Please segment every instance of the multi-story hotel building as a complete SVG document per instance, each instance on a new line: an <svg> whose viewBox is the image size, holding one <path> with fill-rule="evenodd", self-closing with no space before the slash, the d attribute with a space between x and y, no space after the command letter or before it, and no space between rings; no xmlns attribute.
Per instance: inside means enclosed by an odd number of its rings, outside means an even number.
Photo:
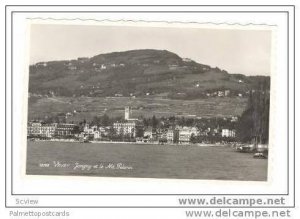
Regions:
<svg viewBox="0 0 300 219"><path fill-rule="evenodd" d="M113 127L116 132L117 135L128 135L132 137L135 137L136 135L136 123L134 122L117 122L113 124Z"/></svg>
<svg viewBox="0 0 300 219"><path fill-rule="evenodd" d="M61 123L62 124L58 124L55 131L55 135L60 136L69 136L73 134L74 134L74 130L76 126L75 124Z"/></svg>
<svg viewBox="0 0 300 219"><path fill-rule="evenodd" d="M30 136L34 136L49 137L53 137L55 134L56 129L57 125L57 123L45 124L44 124L40 122L32 122L28 124L27 129L27 135Z"/></svg>

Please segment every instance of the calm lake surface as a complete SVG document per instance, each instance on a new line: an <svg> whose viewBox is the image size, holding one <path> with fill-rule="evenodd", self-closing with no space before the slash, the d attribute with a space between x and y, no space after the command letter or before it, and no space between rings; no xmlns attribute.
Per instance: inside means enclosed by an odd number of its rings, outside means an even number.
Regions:
<svg viewBox="0 0 300 219"><path fill-rule="evenodd" d="M228 147L211 147L156 145L145 145L117 143L112 144L108 143L79 143L57 142L28 142L27 151L27 165L26 170L28 175L67 175L121 177L162 178L193 179L235 180L252 181L263 181L267 180L267 173L268 163L267 159L254 159L252 154L234 152L234 150Z"/></svg>

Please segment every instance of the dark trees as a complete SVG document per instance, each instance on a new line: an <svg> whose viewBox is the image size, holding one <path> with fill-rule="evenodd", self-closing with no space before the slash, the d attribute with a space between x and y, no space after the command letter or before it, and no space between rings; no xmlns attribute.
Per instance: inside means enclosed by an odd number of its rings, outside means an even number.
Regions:
<svg viewBox="0 0 300 219"><path fill-rule="evenodd" d="M237 134L240 141L245 142L249 142L253 140L257 143L258 142L263 144L268 143L269 133L269 116L270 98L270 94L267 81L265 81L260 84L260 90L254 90L250 91L248 102L248 105L246 109L243 113L239 121L237 128Z"/></svg>

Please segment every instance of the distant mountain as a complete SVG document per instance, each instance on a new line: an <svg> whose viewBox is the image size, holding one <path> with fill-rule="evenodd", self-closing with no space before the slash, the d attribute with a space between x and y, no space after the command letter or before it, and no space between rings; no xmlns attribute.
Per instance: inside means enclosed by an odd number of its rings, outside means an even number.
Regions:
<svg viewBox="0 0 300 219"><path fill-rule="evenodd" d="M165 50L160 50L147 49L143 50L135 50L102 54L89 58L79 58L75 60L52 61L48 62L37 63L29 67L29 92L33 94L37 94L61 96L137 96L160 95L169 98L188 98L192 99L201 98L220 90L230 90L231 95L236 95L240 93L245 93L252 89L257 89L263 81L270 87L270 78L263 76L248 77L241 74L230 74L223 70L198 63L190 59L180 57L176 54Z"/></svg>

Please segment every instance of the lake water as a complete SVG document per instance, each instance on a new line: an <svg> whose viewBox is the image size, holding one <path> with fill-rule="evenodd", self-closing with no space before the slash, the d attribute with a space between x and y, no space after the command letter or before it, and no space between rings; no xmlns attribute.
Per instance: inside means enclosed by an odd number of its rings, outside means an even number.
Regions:
<svg viewBox="0 0 300 219"><path fill-rule="evenodd" d="M28 142L27 153L27 165L26 170L28 175L67 175L121 177L160 178L195 179L207 179L257 181L263 181L267 180L267 175L268 163L267 159L254 159L252 154L234 152L234 150L228 147L211 147L156 145L113 143L78 143L56 142Z"/></svg>

